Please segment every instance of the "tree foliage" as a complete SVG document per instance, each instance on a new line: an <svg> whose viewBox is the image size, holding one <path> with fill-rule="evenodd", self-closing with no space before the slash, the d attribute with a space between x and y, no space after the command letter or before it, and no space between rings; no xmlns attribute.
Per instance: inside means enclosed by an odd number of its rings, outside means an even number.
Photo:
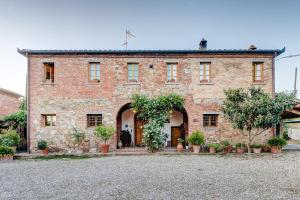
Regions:
<svg viewBox="0 0 300 200"><path fill-rule="evenodd" d="M255 137L261 134L268 129L272 127L280 122L281 116L284 110L292 108L295 103L295 95L281 92L276 94L274 98L265 92L260 88L251 87L246 90L242 88L233 89L229 89L224 91L226 98L223 103L222 110L226 118L230 120L234 128L239 129L244 136L247 136L248 140L248 153L250 150L250 146Z"/></svg>
<svg viewBox="0 0 300 200"><path fill-rule="evenodd" d="M179 95L175 94L162 95L154 98L149 98L145 95L135 94L132 98L131 106L134 112L136 112L138 118L146 123L144 127L143 142L148 147L149 151L153 152L162 148L166 140L166 134L162 132L164 124L169 117L170 113L174 110L181 111L183 108L184 98Z"/></svg>
<svg viewBox="0 0 300 200"><path fill-rule="evenodd" d="M27 111L26 102L25 98L20 99L19 110L9 115L5 116L3 120L4 122L10 124L8 125L14 128L14 129L21 128L25 128L27 123Z"/></svg>

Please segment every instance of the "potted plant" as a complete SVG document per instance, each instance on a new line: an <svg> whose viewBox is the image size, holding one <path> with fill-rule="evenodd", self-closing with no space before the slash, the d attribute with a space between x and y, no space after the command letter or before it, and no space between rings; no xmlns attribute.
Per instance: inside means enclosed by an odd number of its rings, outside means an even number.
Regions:
<svg viewBox="0 0 300 200"><path fill-rule="evenodd" d="M269 141L268 139L268 143L271 147L271 152L275 154L280 153L281 153L281 151L282 147L286 145L287 144L286 140L282 139L284 138L275 137L273 139L272 137Z"/></svg>
<svg viewBox="0 0 300 200"><path fill-rule="evenodd" d="M13 160L14 150L10 147L4 146L0 146L0 160Z"/></svg>
<svg viewBox="0 0 300 200"><path fill-rule="evenodd" d="M1 136L0 141L0 145L10 147L14 150L15 153L16 151L16 149L20 142L20 135L16 132L18 131L11 129L10 129L2 131L5 133Z"/></svg>
<svg viewBox="0 0 300 200"><path fill-rule="evenodd" d="M251 148L253 148L253 152L256 154L260 154L262 150L263 145L259 144L255 144L251 145Z"/></svg>
<svg viewBox="0 0 300 200"><path fill-rule="evenodd" d="M39 140L37 146L39 150L41 150L43 155L48 155L49 151L48 146L48 142L44 140L40 140L40 142Z"/></svg>
<svg viewBox="0 0 300 200"><path fill-rule="evenodd" d="M111 138L115 132L115 128L111 126L107 127L103 125L100 125L96 127L95 131L95 135L101 139L101 140L105 143L100 145L100 151L103 153L108 153L110 144L107 143Z"/></svg>
<svg viewBox="0 0 300 200"><path fill-rule="evenodd" d="M200 145L204 144L204 135L201 131L197 130L193 132L192 133L188 138L189 142L193 145L193 151L195 154L199 153L200 149Z"/></svg>
<svg viewBox="0 0 300 200"><path fill-rule="evenodd" d="M245 144L243 143L237 143L236 146L236 152L239 154L243 154L245 149Z"/></svg>
<svg viewBox="0 0 300 200"><path fill-rule="evenodd" d="M182 152L183 150L183 144L184 140L182 138L178 138L177 150L178 152Z"/></svg>
<svg viewBox="0 0 300 200"><path fill-rule="evenodd" d="M220 144L216 143L211 143L213 144L208 144L209 149L209 153L212 153L210 154L216 153L217 149L218 151L221 146Z"/></svg>
<svg viewBox="0 0 300 200"><path fill-rule="evenodd" d="M222 141L221 144L222 144L224 148L223 149L223 153L228 154L226 153L231 153L233 148L229 141L225 140L226 141Z"/></svg>
<svg viewBox="0 0 300 200"><path fill-rule="evenodd" d="M75 148L78 148L80 153L81 152L88 153L89 151L89 140L86 139L86 134L85 132L78 129L74 127L73 126L73 130L72 135L74 140Z"/></svg>

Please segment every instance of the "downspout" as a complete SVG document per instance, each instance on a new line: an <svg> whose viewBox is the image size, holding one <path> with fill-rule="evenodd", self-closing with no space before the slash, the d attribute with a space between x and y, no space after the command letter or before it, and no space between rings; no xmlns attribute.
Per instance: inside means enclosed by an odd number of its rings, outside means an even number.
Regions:
<svg viewBox="0 0 300 200"><path fill-rule="evenodd" d="M27 131L26 135L27 139L27 152L30 153L31 153L30 150L30 90L29 86L30 80L30 63L28 53L26 53L27 61L27 72L26 89L27 106Z"/></svg>
<svg viewBox="0 0 300 200"><path fill-rule="evenodd" d="M272 97L275 98L275 57L277 56L277 52L275 52L272 57ZM276 136L276 126L277 125L273 126L272 130L273 134L273 136Z"/></svg>

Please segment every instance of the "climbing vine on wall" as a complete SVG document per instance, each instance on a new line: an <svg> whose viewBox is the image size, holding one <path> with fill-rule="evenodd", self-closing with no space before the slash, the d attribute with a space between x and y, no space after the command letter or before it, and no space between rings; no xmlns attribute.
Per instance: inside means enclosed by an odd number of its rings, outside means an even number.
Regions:
<svg viewBox="0 0 300 200"><path fill-rule="evenodd" d="M166 95L162 95L152 98L150 98L145 95L136 94L132 96L132 101L131 106L134 112L137 113L137 118L145 122L143 134L143 143L145 144L149 151L154 152L161 149L164 145L167 138L166 134L162 132L165 123L174 109L180 111L183 109L184 102L184 98L181 96L173 93Z"/></svg>

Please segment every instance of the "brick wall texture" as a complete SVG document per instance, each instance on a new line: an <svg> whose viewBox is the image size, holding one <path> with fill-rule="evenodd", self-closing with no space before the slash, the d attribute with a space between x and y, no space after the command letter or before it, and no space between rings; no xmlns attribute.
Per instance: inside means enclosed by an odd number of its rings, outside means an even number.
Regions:
<svg viewBox="0 0 300 200"><path fill-rule="evenodd" d="M118 112L122 106L130 102L131 94L140 93L152 96L174 92L185 97L185 107L188 117L188 132L198 129L204 130L207 138L213 138L217 140L230 140L234 142L245 140L237 131L233 130L229 122L224 119L219 109L224 97L223 89L241 87L246 88L252 85L261 87L268 93L273 94L272 55L264 54L225 54L221 55L189 54L182 55L178 54L170 55L156 54L146 55L38 55L29 55L29 89L30 103L29 107L30 133L30 150L35 150L38 140L43 139L50 141L50 144L66 150L72 149L73 145L71 133L73 127L85 130L92 148L96 147L97 142L93 133L94 128L87 128L86 115L93 113L102 113L104 124L116 125ZM88 70L89 62L100 62L101 68L100 83L88 83ZM252 78L252 62L264 62L264 83L254 84ZM214 128L203 128L203 114L207 112L215 112L220 113L218 126ZM211 62L211 83L200 83L199 70L200 62ZM55 66L55 83L44 82L44 69L42 64L46 62L53 62ZM139 79L137 83L128 82L127 63L138 63L139 71ZM177 82L173 83L167 82L167 63L177 63ZM57 120L56 126L45 127L42 122L42 114L56 114ZM271 131L267 131L259 140L263 141L271 136ZM116 149L117 141L116 134L111 141L111 147ZM153 68L148 66L153 64Z"/></svg>
<svg viewBox="0 0 300 200"><path fill-rule="evenodd" d="M0 119L4 117L5 116L17 111L19 106L19 100L20 96L17 96L9 93L5 91L0 90Z"/></svg>

